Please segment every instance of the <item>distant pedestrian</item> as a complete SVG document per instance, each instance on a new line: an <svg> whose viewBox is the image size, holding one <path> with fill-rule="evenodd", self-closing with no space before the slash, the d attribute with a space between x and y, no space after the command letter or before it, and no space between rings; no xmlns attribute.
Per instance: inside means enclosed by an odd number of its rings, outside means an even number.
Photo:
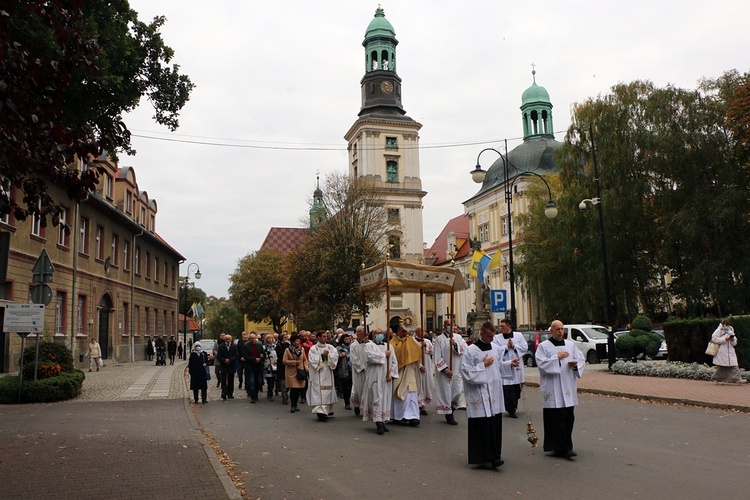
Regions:
<svg viewBox="0 0 750 500"><path fill-rule="evenodd" d="M237 388L242 389L244 380L244 368L243 347L244 343L248 341L249 337L246 331L242 331L239 339L236 341L238 354L238 359L236 363L236 372L239 383Z"/></svg>
<svg viewBox="0 0 750 500"><path fill-rule="evenodd" d="M149 337L146 347L146 352L148 362L153 360L153 356L155 352L154 345L152 339Z"/></svg>
<svg viewBox="0 0 750 500"><path fill-rule="evenodd" d="M715 372L712 379L719 383L739 383L743 380L740 376L739 371L738 360L734 346L737 346L737 339L729 318L725 318L719 325L713 333L710 341L719 345L717 353L713 358L713 363L715 367Z"/></svg>
<svg viewBox="0 0 750 500"><path fill-rule="evenodd" d="M177 344L173 336L170 336L169 340L167 343L167 351L170 363L170 365L174 365L175 358L177 350Z"/></svg>
<svg viewBox="0 0 750 500"><path fill-rule="evenodd" d="M573 450L572 436L574 421L574 408L578 404L577 393L577 381L583 374L585 363L584 357L574 342L564 339L564 327L562 321L556 320L551 323L550 330L552 337L539 344L535 354L539 373L543 407L544 441L543 448L545 452L552 451L554 455L571 459L578 454Z"/></svg>
<svg viewBox="0 0 750 500"><path fill-rule="evenodd" d="M200 342L194 342L188 365L188 369L190 376L190 388L193 392L194 397L194 401L197 405L200 390L202 400L202 404L206 404L207 400L207 390L208 358L205 352L202 351L202 347Z"/></svg>
<svg viewBox="0 0 750 500"><path fill-rule="evenodd" d="M183 343L181 340L178 345L178 359L184 359L184 348Z"/></svg>
<svg viewBox="0 0 750 500"><path fill-rule="evenodd" d="M102 355L100 346L96 339L92 337L90 341L89 348L87 355L90 361L89 368L89 372L92 372L94 367L96 367L96 371L99 371L101 364L102 366L101 359Z"/></svg>
<svg viewBox="0 0 750 500"><path fill-rule="evenodd" d="M276 393L282 395L282 404L288 404L288 390L286 384L285 368L283 365L284 353L290 347L289 334L283 333L280 341L276 346L277 368ZM278 367L279 362L281 362L281 368Z"/></svg>
<svg viewBox="0 0 750 500"><path fill-rule="evenodd" d="M244 363L245 385L247 396L254 403L258 402L258 393L262 390L263 380L263 371L265 356L263 344L258 340L255 332L250 332L248 341L243 344L242 352L240 356Z"/></svg>
<svg viewBox="0 0 750 500"><path fill-rule="evenodd" d="M277 372L278 360L276 350L276 346L273 334L268 334L265 336L264 349L264 376L266 380L267 388L267 398L269 401L273 401L275 381L277 377Z"/></svg>
<svg viewBox="0 0 750 500"><path fill-rule="evenodd" d="M348 333L344 333L339 340L339 344L337 348L339 354L338 363L336 371L338 375L338 379L342 397L345 403L345 410L352 410L350 402L352 387L352 365L350 357L351 344L352 336Z"/></svg>

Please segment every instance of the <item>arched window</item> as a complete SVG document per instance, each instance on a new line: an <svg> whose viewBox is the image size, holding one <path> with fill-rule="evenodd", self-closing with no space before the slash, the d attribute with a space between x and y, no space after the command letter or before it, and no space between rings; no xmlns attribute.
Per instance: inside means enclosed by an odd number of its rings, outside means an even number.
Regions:
<svg viewBox="0 0 750 500"><path fill-rule="evenodd" d="M387 174L386 181L390 183L399 183L398 167L398 163L392 160L387 162L386 171Z"/></svg>

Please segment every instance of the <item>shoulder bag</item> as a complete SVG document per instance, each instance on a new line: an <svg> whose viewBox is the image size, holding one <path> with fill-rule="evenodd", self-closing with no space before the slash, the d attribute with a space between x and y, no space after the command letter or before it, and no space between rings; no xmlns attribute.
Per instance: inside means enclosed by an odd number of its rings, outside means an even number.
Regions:
<svg viewBox="0 0 750 500"><path fill-rule="evenodd" d="M714 356L718 353L719 344L710 341L705 351L705 354L710 356Z"/></svg>

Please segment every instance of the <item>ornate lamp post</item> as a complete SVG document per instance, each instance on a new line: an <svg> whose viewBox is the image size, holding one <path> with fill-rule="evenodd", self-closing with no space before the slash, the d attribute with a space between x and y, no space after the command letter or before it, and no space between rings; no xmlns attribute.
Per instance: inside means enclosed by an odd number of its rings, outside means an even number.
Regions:
<svg viewBox="0 0 750 500"><path fill-rule="evenodd" d="M195 270L194 275L195 279L199 279L202 277L198 264L194 263L190 263L187 268L185 277L180 277L183 292L182 295L183 299L182 304L182 310L186 312L187 289L192 266L195 266ZM183 313L183 359L187 359L187 348L188 350L187 341L187 318L186 313Z"/></svg>
<svg viewBox="0 0 750 500"><path fill-rule="evenodd" d="M551 219L557 216L558 210L556 205L552 198L550 186L543 176L535 172L523 170L512 164L508 158L499 151L493 148L484 148L478 155L475 169L470 172L475 183L483 183L487 172L483 170L479 161L482 154L487 151L492 151L499 155L503 161L505 197L507 205L508 221L508 250L509 254L510 310L509 318L514 329L516 325L515 286L514 264L513 255L513 227L511 214L512 212L512 187L516 180L522 175L533 175L541 179L544 183L548 191L549 196L549 200L545 208L545 215ZM511 168L515 169L518 174L511 182L509 174Z"/></svg>

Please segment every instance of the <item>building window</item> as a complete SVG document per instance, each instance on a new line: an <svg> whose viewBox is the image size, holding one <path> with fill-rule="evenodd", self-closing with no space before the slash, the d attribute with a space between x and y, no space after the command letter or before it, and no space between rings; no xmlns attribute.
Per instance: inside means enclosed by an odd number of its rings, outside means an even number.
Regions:
<svg viewBox="0 0 750 500"><path fill-rule="evenodd" d="M113 197L113 180L111 176L105 174L105 195L110 201Z"/></svg>
<svg viewBox="0 0 750 500"><path fill-rule="evenodd" d="M124 267L125 271L130 270L130 262L129 258L130 252L130 243L128 240L124 240L123 245L123 251Z"/></svg>
<svg viewBox="0 0 750 500"><path fill-rule="evenodd" d="M145 208L143 207L141 207L140 214L140 218L139 222L144 228L146 225L146 217Z"/></svg>
<svg viewBox="0 0 750 500"><path fill-rule="evenodd" d="M485 243L483 242L487 242L490 240L489 231L489 223L485 223L478 226L478 238L480 242Z"/></svg>
<svg viewBox="0 0 750 500"><path fill-rule="evenodd" d="M42 235L41 216L38 214L32 214L31 233L32 236L40 237L44 236ZM39 202L38 207L41 207L41 202Z"/></svg>
<svg viewBox="0 0 750 500"><path fill-rule="evenodd" d="M129 303L125 302L123 304L123 322L124 328L123 333L130 334L130 322Z"/></svg>
<svg viewBox="0 0 750 500"><path fill-rule="evenodd" d="M64 319L65 311L65 292L57 291L56 295L55 310L55 333L60 334L64 333L65 329Z"/></svg>
<svg viewBox="0 0 750 500"><path fill-rule="evenodd" d="M150 335L151 333L149 326L150 328L150 309L149 307L145 307L145 323L144 334L146 335Z"/></svg>
<svg viewBox="0 0 750 500"><path fill-rule="evenodd" d="M388 236L389 250L389 257L393 259L398 259L401 257L400 252L400 237L393 235Z"/></svg>
<svg viewBox="0 0 750 500"><path fill-rule="evenodd" d="M115 266L119 266L119 236L113 233L112 238L112 249L111 247L112 265Z"/></svg>
<svg viewBox="0 0 750 500"><path fill-rule="evenodd" d="M172 267L172 274L171 276L172 280L171 287L174 289L176 286L176 281L177 271L173 265Z"/></svg>
<svg viewBox="0 0 750 500"><path fill-rule="evenodd" d="M390 208L392 209L388 209L387 215L388 221L389 224L396 225L400 225L400 210L397 208Z"/></svg>
<svg viewBox="0 0 750 500"><path fill-rule="evenodd" d="M393 149L398 149L397 137L386 137L386 148Z"/></svg>
<svg viewBox="0 0 750 500"><path fill-rule="evenodd" d="M155 232L155 215L151 214L150 216L149 229L151 232Z"/></svg>
<svg viewBox="0 0 750 500"><path fill-rule="evenodd" d="M96 254L95 254L97 259L102 260L104 259L104 244L103 239L104 227L97 225L95 234Z"/></svg>
<svg viewBox="0 0 750 500"><path fill-rule="evenodd" d="M507 216L501 218L501 229L503 237L508 235L508 225L510 220L511 219Z"/></svg>
<svg viewBox="0 0 750 500"><path fill-rule="evenodd" d="M132 195L130 191L129 190L126 194L125 207L126 205L126 213L131 214L132 214Z"/></svg>
<svg viewBox="0 0 750 500"><path fill-rule="evenodd" d="M163 280L164 286L168 286L168 263L166 262L164 262L163 276Z"/></svg>
<svg viewBox="0 0 750 500"><path fill-rule="evenodd" d="M392 292L391 295L391 303L390 305L392 309L399 309L403 308L403 294L400 292Z"/></svg>
<svg viewBox="0 0 750 500"><path fill-rule="evenodd" d="M146 259L145 266L146 274L146 278L150 279L151 277L151 256L150 252L146 252Z"/></svg>
<svg viewBox="0 0 750 500"><path fill-rule="evenodd" d="M154 334L157 335L163 334L165 332L160 332L159 327L159 322L158 309L155 308L153 312L154 320Z"/></svg>
<svg viewBox="0 0 750 500"><path fill-rule="evenodd" d="M89 225L89 221L86 217L81 217L80 220L79 232L78 251L83 254L88 255L89 250L88 245Z"/></svg>
<svg viewBox="0 0 750 500"><path fill-rule="evenodd" d="M386 171L387 169L387 176L386 181L390 183L398 183L399 181L398 169L398 165L396 161L390 160L387 163Z"/></svg>
<svg viewBox="0 0 750 500"><path fill-rule="evenodd" d="M85 319L86 305L86 295L80 295L78 296L76 317L77 321L77 335L85 335L86 331L86 323Z"/></svg>
<svg viewBox="0 0 750 500"><path fill-rule="evenodd" d="M140 247L136 246L134 250L134 259L135 273L139 275L141 274L140 250Z"/></svg>
<svg viewBox="0 0 750 500"><path fill-rule="evenodd" d="M159 281L159 259L158 257L154 257L154 280L157 284Z"/></svg>
<svg viewBox="0 0 750 500"><path fill-rule="evenodd" d="M134 327L135 331L134 335L141 335L142 331L143 331L142 326L140 320L140 306L136 305L135 307L134 305Z"/></svg>
<svg viewBox="0 0 750 500"><path fill-rule="evenodd" d="M67 228L68 222L68 212L66 208L61 208L58 229L58 236L57 245L67 248L69 247L69 228Z"/></svg>
<svg viewBox="0 0 750 500"><path fill-rule="evenodd" d="M163 326L165 334L168 330L167 317L167 312L165 309L163 312ZM169 331L171 331L170 329Z"/></svg>

